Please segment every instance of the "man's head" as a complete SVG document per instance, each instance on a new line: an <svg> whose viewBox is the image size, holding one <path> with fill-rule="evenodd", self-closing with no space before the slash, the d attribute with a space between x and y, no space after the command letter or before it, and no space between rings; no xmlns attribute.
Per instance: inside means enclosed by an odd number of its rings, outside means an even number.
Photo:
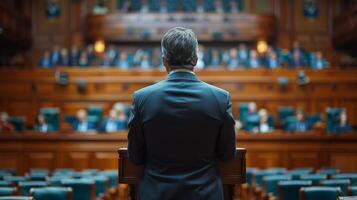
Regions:
<svg viewBox="0 0 357 200"><path fill-rule="evenodd" d="M176 27L169 30L164 36L161 42L163 63L165 67L168 72L175 69L187 69L192 70L197 63L198 43L195 33L191 29L187 29L182 27Z"/></svg>
<svg viewBox="0 0 357 200"><path fill-rule="evenodd" d="M77 113L77 117L80 122L84 122L87 118L87 111L84 109L80 109Z"/></svg>

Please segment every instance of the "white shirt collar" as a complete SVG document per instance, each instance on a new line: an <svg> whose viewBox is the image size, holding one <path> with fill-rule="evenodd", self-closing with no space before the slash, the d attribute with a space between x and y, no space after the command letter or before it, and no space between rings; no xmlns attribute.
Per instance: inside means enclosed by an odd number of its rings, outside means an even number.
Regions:
<svg viewBox="0 0 357 200"><path fill-rule="evenodd" d="M172 74L178 72L183 72L190 73L194 75L196 74L192 71L187 69L176 69L169 72L171 73L168 74Z"/></svg>

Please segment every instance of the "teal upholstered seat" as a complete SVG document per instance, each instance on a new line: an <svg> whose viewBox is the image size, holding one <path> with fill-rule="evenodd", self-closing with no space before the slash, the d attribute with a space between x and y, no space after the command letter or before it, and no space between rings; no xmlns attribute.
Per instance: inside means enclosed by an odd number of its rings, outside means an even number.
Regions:
<svg viewBox="0 0 357 200"><path fill-rule="evenodd" d="M337 200L357 200L357 196L347 196L343 197L339 197L339 199Z"/></svg>
<svg viewBox="0 0 357 200"><path fill-rule="evenodd" d="M36 199L34 200L71 200L72 198L72 188L68 187L45 187L43 188L34 188L30 190L31 196L32 196Z"/></svg>
<svg viewBox="0 0 357 200"><path fill-rule="evenodd" d="M96 197L99 197L103 195L108 191L109 187L109 179L105 176L97 176L90 178L93 179L95 183L95 191Z"/></svg>
<svg viewBox="0 0 357 200"><path fill-rule="evenodd" d="M327 179L327 175L325 174L309 174L307 175L303 175L299 178L302 180L309 180L311 181L313 186L318 186L321 180L325 180Z"/></svg>
<svg viewBox="0 0 357 200"><path fill-rule="evenodd" d="M47 182L43 181L21 181L23 182L19 182L18 187L19 185L19 191L20 195L27 196L30 194L30 190L31 188L40 187L44 187L48 186Z"/></svg>
<svg viewBox="0 0 357 200"><path fill-rule="evenodd" d="M294 169L287 172L288 175L291 175L293 180L299 180L302 175L307 175L311 173L312 173L313 169L311 168L296 168L298 169Z"/></svg>
<svg viewBox="0 0 357 200"><path fill-rule="evenodd" d="M332 176L332 179L348 179L350 180L350 184L354 186L357 186L357 174L353 173L344 173L342 174L337 174Z"/></svg>
<svg viewBox="0 0 357 200"><path fill-rule="evenodd" d="M66 179L62 180L62 186L69 187L71 187L73 192L73 200L94 200L95 198L95 184L94 180L90 179Z"/></svg>
<svg viewBox="0 0 357 200"><path fill-rule="evenodd" d="M357 196L357 186L352 186L348 188L348 195L355 196Z"/></svg>
<svg viewBox="0 0 357 200"><path fill-rule="evenodd" d="M340 188L332 187L315 186L313 187L301 188L300 191L300 200L335 200L341 195L341 191Z"/></svg>
<svg viewBox="0 0 357 200"><path fill-rule="evenodd" d="M315 173L321 174L325 174L329 176L334 175L339 173L339 170L335 168L322 168L324 169L317 170L317 172Z"/></svg>
<svg viewBox="0 0 357 200"><path fill-rule="evenodd" d="M346 196L347 194L348 188L350 185L350 180L346 179L332 179L330 180L324 180L320 181L320 185L322 186L339 187L340 187L341 191L343 196Z"/></svg>
<svg viewBox="0 0 357 200"><path fill-rule="evenodd" d="M44 181L48 175L48 173L44 172L31 172L28 174L28 178L33 181Z"/></svg>
<svg viewBox="0 0 357 200"><path fill-rule="evenodd" d="M252 177L254 173L258 171L258 169L254 168L247 168L246 171L246 182L248 186L248 187L252 185L252 179L253 179Z"/></svg>
<svg viewBox="0 0 357 200"><path fill-rule="evenodd" d="M12 182L8 181L0 180L0 187L9 187L13 185Z"/></svg>
<svg viewBox="0 0 357 200"><path fill-rule="evenodd" d="M0 187L0 196L10 196L15 195L17 190L16 189L15 187Z"/></svg>
<svg viewBox="0 0 357 200"><path fill-rule="evenodd" d="M72 177L60 176L54 176L52 177L47 177L46 180L48 184L48 185L53 186L58 186L56 187L62 186L62 182L61 182L62 180L71 178Z"/></svg>
<svg viewBox="0 0 357 200"><path fill-rule="evenodd" d="M3 180L5 176L11 176L11 174L5 171L0 171L0 180Z"/></svg>
<svg viewBox="0 0 357 200"><path fill-rule="evenodd" d="M106 170L108 171L104 171L99 174L106 176L109 180L109 187L112 188L117 188L118 186L118 171L116 170Z"/></svg>
<svg viewBox="0 0 357 200"><path fill-rule="evenodd" d="M23 181L27 181L28 179L27 177L23 176L6 176L5 175L4 180L7 181L11 182L14 186L17 186L19 182Z"/></svg>
<svg viewBox="0 0 357 200"><path fill-rule="evenodd" d="M299 194L300 188L304 187L308 187L312 185L311 181L297 180L292 180L290 181L281 181L278 183L279 199L282 200L299 200Z"/></svg>
<svg viewBox="0 0 357 200"><path fill-rule="evenodd" d="M262 185L263 189L267 194L272 195L276 197L278 196L278 183L281 181L291 180L293 178L289 175L268 175L263 178L263 183Z"/></svg>
<svg viewBox="0 0 357 200"><path fill-rule="evenodd" d="M65 168L58 168L60 169L56 169L52 174L52 176L67 176L67 177L72 175L74 172L74 170L73 169Z"/></svg>
<svg viewBox="0 0 357 200"><path fill-rule="evenodd" d="M259 170L254 172L252 178L252 184L256 187L261 187L262 185L263 177L270 175L275 175L284 174L284 172L280 170L273 169L273 170L268 169L266 170Z"/></svg>
<svg viewBox="0 0 357 200"><path fill-rule="evenodd" d="M21 196L9 196L5 197L0 197L0 200L34 200L33 197Z"/></svg>

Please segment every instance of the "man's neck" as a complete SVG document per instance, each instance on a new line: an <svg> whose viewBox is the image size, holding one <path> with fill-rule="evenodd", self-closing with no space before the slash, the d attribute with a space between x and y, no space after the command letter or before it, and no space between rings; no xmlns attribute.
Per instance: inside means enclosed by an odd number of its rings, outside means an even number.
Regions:
<svg viewBox="0 0 357 200"><path fill-rule="evenodd" d="M176 69L170 70L169 74L172 74L178 72L183 72L187 73L196 74L192 71L194 70L186 69L182 69L184 68L180 69Z"/></svg>

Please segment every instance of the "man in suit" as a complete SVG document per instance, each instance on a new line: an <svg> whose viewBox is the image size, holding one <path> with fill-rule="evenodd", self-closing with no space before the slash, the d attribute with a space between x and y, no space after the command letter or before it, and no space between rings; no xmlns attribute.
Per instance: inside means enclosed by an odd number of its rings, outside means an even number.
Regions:
<svg viewBox="0 0 357 200"><path fill-rule="evenodd" d="M129 159L136 164L145 166L143 175L140 181L138 194L140 200L165 200L169 199L182 200L223 200L222 185L217 168L218 160L227 161L233 159L235 155L235 133L234 120L231 113L231 106L230 97L228 92L203 82L198 79L193 71L193 69L197 62L198 43L195 34L189 29L177 27L168 31L164 36L161 42L163 63L169 75L165 80L135 92L133 96L133 104L129 121L128 146Z"/></svg>

